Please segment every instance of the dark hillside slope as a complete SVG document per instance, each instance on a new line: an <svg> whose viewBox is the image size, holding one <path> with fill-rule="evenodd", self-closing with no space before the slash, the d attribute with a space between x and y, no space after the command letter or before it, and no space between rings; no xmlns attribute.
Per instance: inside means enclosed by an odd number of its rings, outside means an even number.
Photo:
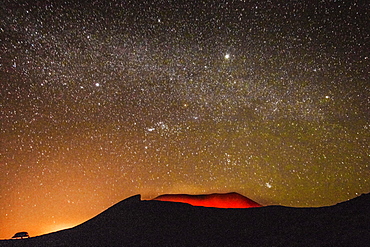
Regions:
<svg viewBox="0 0 370 247"><path fill-rule="evenodd" d="M370 241L370 219L369 208L365 205L370 205L370 193L352 200L329 207L315 208L294 208L279 206L272 206L244 209L224 209L200 207L195 207L188 204L173 202L151 201L140 201L140 195L131 197L113 206L95 217L80 225L70 229L29 239L0 241L0 246L366 246Z"/></svg>

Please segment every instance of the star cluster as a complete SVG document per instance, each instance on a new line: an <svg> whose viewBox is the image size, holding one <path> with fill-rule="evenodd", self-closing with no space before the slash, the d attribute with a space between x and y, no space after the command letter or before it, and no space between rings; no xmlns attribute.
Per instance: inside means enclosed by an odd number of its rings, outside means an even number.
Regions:
<svg viewBox="0 0 370 247"><path fill-rule="evenodd" d="M190 1L94 1L90 3L71 1L5 1L0 8L0 90L1 117L0 140L0 238L7 238L15 232L27 228L31 235L39 234L80 223L128 196L140 193L146 199L165 193L207 193L236 191L264 205L313 206L330 205L370 191L370 148L369 6L365 1L288 1L283 2L246 0Z"/></svg>

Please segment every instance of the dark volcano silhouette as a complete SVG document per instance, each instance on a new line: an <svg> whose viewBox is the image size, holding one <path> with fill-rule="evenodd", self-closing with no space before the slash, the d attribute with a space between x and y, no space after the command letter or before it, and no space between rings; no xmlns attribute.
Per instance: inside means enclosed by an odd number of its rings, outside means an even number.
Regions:
<svg viewBox="0 0 370 247"><path fill-rule="evenodd" d="M164 201L177 202L187 203L194 206L198 206L220 208L246 208L261 207L261 205L254 201L246 197L234 192L231 193L219 194L218 193L203 195L174 194L170 194L160 195L152 200Z"/></svg>
<svg viewBox="0 0 370 247"><path fill-rule="evenodd" d="M220 208L198 207L183 203L152 200L142 201L139 195L134 196L120 202L93 218L80 225L70 229L27 239L0 241L0 246L140 246L294 246L362 246L367 246L370 241L370 216L369 212L370 194L366 194L352 200L328 207L312 208L297 208L278 206L271 206L242 209L226 209Z"/></svg>

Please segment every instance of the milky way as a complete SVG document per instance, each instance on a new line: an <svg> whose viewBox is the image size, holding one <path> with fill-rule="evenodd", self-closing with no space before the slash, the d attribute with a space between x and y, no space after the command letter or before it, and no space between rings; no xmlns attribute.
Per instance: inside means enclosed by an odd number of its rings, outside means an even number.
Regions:
<svg viewBox="0 0 370 247"><path fill-rule="evenodd" d="M369 4L364 1L293 1L279 4L274 1L231 0L209 1L97 1L77 4L72 1L5 1L0 8L0 90L1 95L0 218L0 238L9 238L15 231L26 230L33 235L80 223L92 217L113 204L131 195L140 193L148 199L164 193L206 193L235 191L265 205L276 204L291 206L316 206L331 205L370 191L370 151Z"/></svg>

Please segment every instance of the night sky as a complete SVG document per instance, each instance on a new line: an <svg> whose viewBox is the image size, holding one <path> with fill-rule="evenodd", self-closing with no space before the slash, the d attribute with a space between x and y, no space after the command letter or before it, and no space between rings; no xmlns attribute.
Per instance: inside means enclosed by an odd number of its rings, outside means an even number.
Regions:
<svg viewBox="0 0 370 247"><path fill-rule="evenodd" d="M140 193L146 200L165 193L198 194L235 191L263 205L310 206L332 205L370 191L370 56L369 1L312 0L308 1L198 0L116 1L30 1L2 0L0 9L0 238L10 238L16 231L28 231L32 236L79 224L125 198Z"/></svg>

